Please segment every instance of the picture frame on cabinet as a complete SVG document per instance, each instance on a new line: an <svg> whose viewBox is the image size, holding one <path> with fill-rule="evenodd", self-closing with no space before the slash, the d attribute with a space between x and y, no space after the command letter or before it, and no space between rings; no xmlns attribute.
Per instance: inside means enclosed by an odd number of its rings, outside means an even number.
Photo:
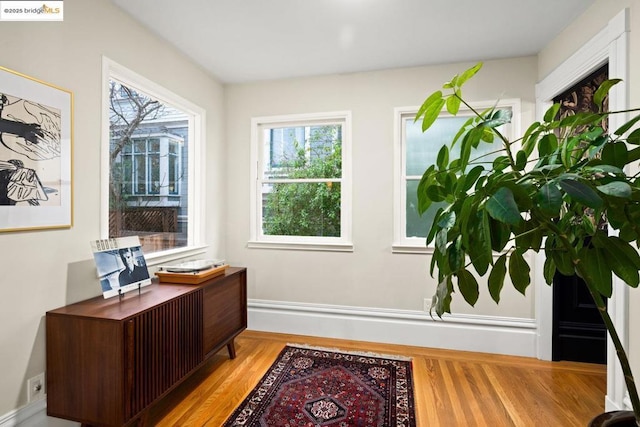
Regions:
<svg viewBox="0 0 640 427"><path fill-rule="evenodd" d="M125 293L152 284L138 235L125 237L90 241L93 253L102 292L104 298L109 298L117 295L121 296Z"/></svg>

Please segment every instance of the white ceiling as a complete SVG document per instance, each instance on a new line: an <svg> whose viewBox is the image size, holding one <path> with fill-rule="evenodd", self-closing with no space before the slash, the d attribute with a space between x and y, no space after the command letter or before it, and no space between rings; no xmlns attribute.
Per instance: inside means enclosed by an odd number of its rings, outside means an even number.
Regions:
<svg viewBox="0 0 640 427"><path fill-rule="evenodd" d="M403 67L526 56L536 54L571 22L592 4L593 0L189 0L111 0L152 31L175 46L222 81L227 83L376 70Z"/></svg>

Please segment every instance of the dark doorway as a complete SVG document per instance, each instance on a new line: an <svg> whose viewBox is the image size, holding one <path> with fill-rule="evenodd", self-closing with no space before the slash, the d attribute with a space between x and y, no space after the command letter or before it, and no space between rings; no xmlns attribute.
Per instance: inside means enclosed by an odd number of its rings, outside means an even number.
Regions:
<svg viewBox="0 0 640 427"><path fill-rule="evenodd" d="M552 343L552 360L556 361L561 360L606 364L606 330L598 311L582 279L575 276L565 276L559 273L554 277L553 290L553 320ZM601 83L608 78L608 64L606 64L565 92L555 97L553 101L561 104L560 113L561 117L573 114L579 111L595 111L596 107L592 102L594 92ZM607 132L607 124L603 122L603 127ZM603 107L608 108L606 100ZM606 227L606 223L599 226Z"/></svg>
<svg viewBox="0 0 640 427"><path fill-rule="evenodd" d="M553 324L552 347L552 360L556 361L563 360L593 363L606 364L606 329L595 305L582 279L576 276L567 276L557 273L554 278L553 289Z"/></svg>

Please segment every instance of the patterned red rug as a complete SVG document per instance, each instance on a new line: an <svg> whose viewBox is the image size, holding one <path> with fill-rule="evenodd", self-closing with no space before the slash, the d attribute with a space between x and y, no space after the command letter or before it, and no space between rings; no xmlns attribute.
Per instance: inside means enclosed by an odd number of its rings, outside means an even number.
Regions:
<svg viewBox="0 0 640 427"><path fill-rule="evenodd" d="M415 426L415 418L411 361L393 356L384 356L367 353L345 353L334 350L306 347L286 346L261 380L225 423L225 427L237 426L252 427L262 426L349 427L382 427Z"/></svg>

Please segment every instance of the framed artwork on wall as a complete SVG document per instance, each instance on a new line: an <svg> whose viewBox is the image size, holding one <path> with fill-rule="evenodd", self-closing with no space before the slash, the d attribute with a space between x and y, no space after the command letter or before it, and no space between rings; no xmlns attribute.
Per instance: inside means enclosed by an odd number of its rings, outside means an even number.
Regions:
<svg viewBox="0 0 640 427"><path fill-rule="evenodd" d="M34 78L0 66L0 232L71 227L73 220L72 172L73 136L73 96L72 92Z"/></svg>

